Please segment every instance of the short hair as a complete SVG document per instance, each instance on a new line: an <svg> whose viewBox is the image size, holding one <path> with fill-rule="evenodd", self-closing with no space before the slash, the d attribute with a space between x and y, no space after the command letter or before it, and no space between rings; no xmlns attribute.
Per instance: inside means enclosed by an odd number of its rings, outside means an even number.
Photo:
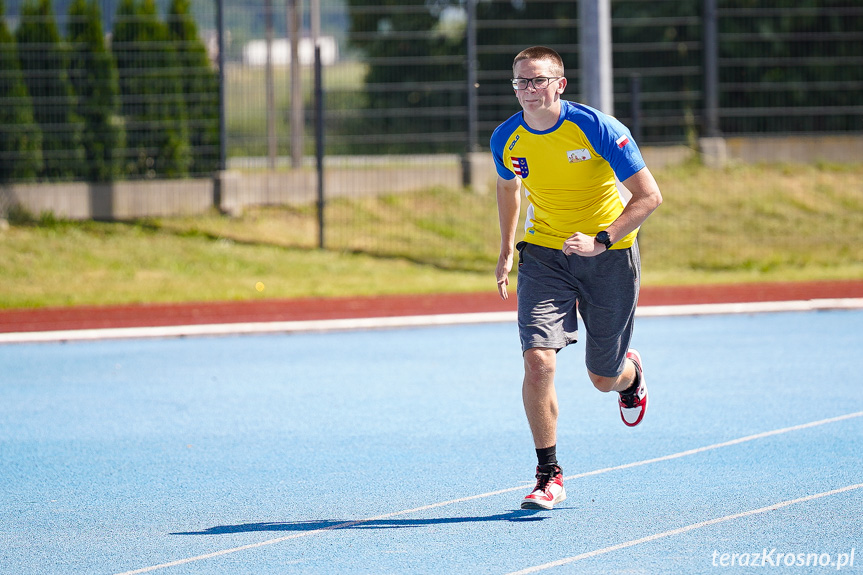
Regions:
<svg viewBox="0 0 863 575"><path fill-rule="evenodd" d="M513 62L513 72L517 63L523 60L543 60L551 63L551 73L560 76L564 76L564 65L561 56L554 50L550 48L542 46L533 46L523 50L516 55Z"/></svg>

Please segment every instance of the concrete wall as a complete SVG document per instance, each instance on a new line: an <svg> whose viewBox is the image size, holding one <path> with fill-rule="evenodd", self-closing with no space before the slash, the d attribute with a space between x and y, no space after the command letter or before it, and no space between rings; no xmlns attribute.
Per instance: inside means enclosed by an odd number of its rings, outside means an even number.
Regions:
<svg viewBox="0 0 863 575"><path fill-rule="evenodd" d="M35 215L48 211L58 218L80 219L128 220L136 218L202 214L215 207L228 214L238 215L248 206L310 204L317 200L317 174L312 167L293 171L229 171L221 173L215 179L120 182L112 184L89 184L83 183L0 186L0 218L11 205L19 205ZM365 158L328 158L324 184L327 199L377 194L406 193L436 187L458 188L465 180L475 193L494 193L496 175L491 153L473 153L463 159L456 156ZM728 161L759 162L860 162L863 157L863 137L854 136L776 137L711 139L702 142L701 157L709 165L721 165ZM644 147L642 152L649 167L654 170L689 160L697 153L686 146Z"/></svg>
<svg viewBox="0 0 863 575"><path fill-rule="evenodd" d="M359 158L347 165L327 166L324 172L324 188L327 199L343 197L357 197L390 193L407 193L435 187L457 188L462 185L462 169L458 157L435 161L407 162L396 160L388 164L377 160L365 163ZM228 171L219 175L217 186L219 190L218 206L221 210L230 214L239 214L246 206L263 205L290 205L316 203L318 194L317 175L316 170L305 168L297 171L250 172Z"/></svg>
<svg viewBox="0 0 863 575"><path fill-rule="evenodd" d="M130 220L135 218L195 214L203 213L212 206L214 185L211 179L196 180L170 180L131 182L120 182L109 184L68 183L54 184L23 184L0 187L0 208L18 205L35 215L48 211L59 218L76 219Z"/></svg>
<svg viewBox="0 0 863 575"><path fill-rule="evenodd" d="M835 136L794 136L734 137L726 138L726 142L729 159L752 163L771 163L775 162L792 163L810 163L821 162L844 163L863 163L863 135L837 135Z"/></svg>
<svg viewBox="0 0 863 575"><path fill-rule="evenodd" d="M231 215L239 215L247 206L308 204L317 201L317 175L315 170L306 168L294 171L229 171L220 173L215 179L168 180L103 184L74 183L29 185L22 184L0 187L0 211L13 205L19 205L35 215L50 211L55 217L66 219L130 220L135 218L202 214L215 207ZM428 159L422 162L406 163L400 160L388 163L377 160L366 163L356 160L347 165L329 167L325 170L324 187L327 199L391 193L407 193L435 187L457 188L462 186L463 167L457 156L442 160ZM478 186L488 187L488 178L482 176L482 172L493 171L490 155L474 158L472 178Z"/></svg>

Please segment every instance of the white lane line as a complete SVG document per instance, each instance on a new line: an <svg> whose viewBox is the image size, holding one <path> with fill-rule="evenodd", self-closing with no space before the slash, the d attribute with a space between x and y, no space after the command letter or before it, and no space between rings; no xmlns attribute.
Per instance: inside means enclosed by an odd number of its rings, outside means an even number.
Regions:
<svg viewBox="0 0 863 575"><path fill-rule="evenodd" d="M431 504L414 508L347 522L237 547L222 550L116 574L117 575L136 575L247 550L271 545L291 540L371 522L383 520L403 515L420 512L464 502L491 497L512 492L525 490L528 486L523 485ZM798 425L760 433L660 457L592 471L566 477L565 481L666 461L768 437L846 420L863 416L863 411L857 412Z"/></svg>
<svg viewBox="0 0 863 575"><path fill-rule="evenodd" d="M0 333L0 344L19 343L40 343L66 341L86 341L112 339L189 337L342 331L474 324L483 323L514 323L517 319L516 312L497 312L360 318L346 319L232 323L142 327L91 329ZM790 312L833 310L863 309L863 298L846 298L793 301L655 306L640 306L635 313L640 317L659 317L705 315Z"/></svg>
<svg viewBox="0 0 863 575"><path fill-rule="evenodd" d="M794 426L759 433L723 442L655 458L625 464L582 473L564 478L566 480L576 479L609 472L637 467L650 464L671 460L720 448L727 447L755 440L836 422L863 416L863 411L853 413Z"/></svg>
<svg viewBox="0 0 863 575"><path fill-rule="evenodd" d="M281 333L300 333L438 326L469 324L516 322L516 312L490 312L484 313L449 314L316 320L203 324L167 326L115 328L0 333L0 343L37 343L67 341L85 341L111 339L150 338L243 335Z"/></svg>
<svg viewBox="0 0 863 575"><path fill-rule="evenodd" d="M650 306L641 306L637 308L636 315L643 317L659 317L697 315L739 314L760 313L817 311L858 309L863 308L863 298L840 298L828 299L777 301L705 304L664 305Z"/></svg>
<svg viewBox="0 0 863 575"><path fill-rule="evenodd" d="M512 572L506 575L525 575L568 564L581 560L590 558L661 539L678 535L701 528L726 522L745 517L772 511L785 507L863 488L863 482L836 489L777 503L756 509L741 512L650 535L645 537L590 551L574 556Z"/></svg>

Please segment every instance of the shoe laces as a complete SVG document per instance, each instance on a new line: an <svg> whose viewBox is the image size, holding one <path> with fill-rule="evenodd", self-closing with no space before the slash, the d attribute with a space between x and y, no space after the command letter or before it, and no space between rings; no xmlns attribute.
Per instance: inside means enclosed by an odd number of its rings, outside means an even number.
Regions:
<svg viewBox="0 0 863 575"><path fill-rule="evenodd" d="M638 393L641 387L640 385L631 392L627 393L620 393L620 397L621 403L623 403L625 407L630 408L635 407L638 402Z"/></svg>
<svg viewBox="0 0 863 575"><path fill-rule="evenodd" d="M562 471L556 466L544 471L539 468L536 474L537 483L534 491L539 490L544 491L553 478Z"/></svg>

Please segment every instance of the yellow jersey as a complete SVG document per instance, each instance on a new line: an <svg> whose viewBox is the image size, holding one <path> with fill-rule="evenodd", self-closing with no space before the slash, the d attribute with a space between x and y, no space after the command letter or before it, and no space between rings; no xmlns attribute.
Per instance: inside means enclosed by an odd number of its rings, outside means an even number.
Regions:
<svg viewBox="0 0 863 575"><path fill-rule="evenodd" d="M615 176L622 182L645 167L641 154L628 129L616 119L588 106L563 100L560 118L555 126L545 131L536 131L527 126L520 111L498 126L491 138L491 147L498 175L508 181L519 176L528 203L524 241L551 248L561 249L565 240L577 231L594 236L612 223L623 210L624 205L616 185ZM611 249L624 249L633 245L638 229L617 240Z"/></svg>

